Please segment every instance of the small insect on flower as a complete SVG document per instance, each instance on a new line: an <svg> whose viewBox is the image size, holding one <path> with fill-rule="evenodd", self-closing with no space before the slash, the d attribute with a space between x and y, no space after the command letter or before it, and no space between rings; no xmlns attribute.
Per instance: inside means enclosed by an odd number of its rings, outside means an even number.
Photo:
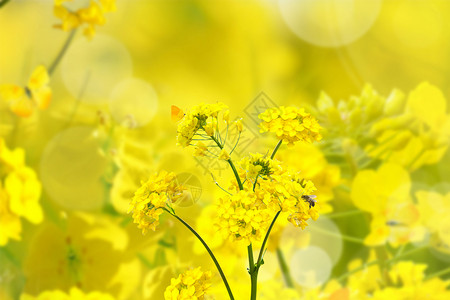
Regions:
<svg viewBox="0 0 450 300"><path fill-rule="evenodd" d="M178 107L174 105L172 105L171 108L171 119L173 122L177 122L181 120L184 116L185 115L183 111Z"/></svg>
<svg viewBox="0 0 450 300"><path fill-rule="evenodd" d="M306 202L309 203L309 208L314 207L317 202L316 197L316 195L302 195L302 199Z"/></svg>
<svg viewBox="0 0 450 300"><path fill-rule="evenodd" d="M12 112L21 117L29 117L36 108L43 109L47 108L51 100L52 94L50 87L48 87L49 77L48 73L45 67L41 65L36 68L31 75L26 86L24 87L12 84L8 84L0 85L0 95L9 105Z"/></svg>

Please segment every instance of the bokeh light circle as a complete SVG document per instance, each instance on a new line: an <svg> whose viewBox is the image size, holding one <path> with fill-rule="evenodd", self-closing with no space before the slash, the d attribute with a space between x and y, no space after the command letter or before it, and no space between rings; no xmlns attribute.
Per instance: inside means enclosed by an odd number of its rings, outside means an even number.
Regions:
<svg viewBox="0 0 450 300"><path fill-rule="evenodd" d="M381 8L381 0L279 0L279 6L283 19L292 32L302 39L314 45L325 47L336 47L346 45L353 42L362 36L370 29L377 18Z"/></svg>
<svg viewBox="0 0 450 300"><path fill-rule="evenodd" d="M91 42L83 37L78 39L71 45L63 59L61 67L62 77L64 84L73 97L78 99L80 96L80 101L92 103L103 103L108 102L108 98L111 92L111 87L117 86L122 80L131 76L132 70L132 63L130 55L122 43L109 36L98 34Z"/></svg>
<svg viewBox="0 0 450 300"><path fill-rule="evenodd" d="M303 287L314 288L323 284L329 279L332 268L332 261L328 254L321 248L313 246L311 246L304 249L300 249L295 252L290 262L291 274L294 280Z"/></svg>
<svg viewBox="0 0 450 300"><path fill-rule="evenodd" d="M341 257L343 248L343 242L340 231L336 224L330 219L326 218L326 216L321 216L318 220L309 222L309 226L302 230L293 226L287 226L283 231L280 242L282 249L286 252L285 255L291 256L297 250L310 246L314 246L320 248L326 252L332 263L334 265L338 262Z"/></svg>
<svg viewBox="0 0 450 300"><path fill-rule="evenodd" d="M62 207L69 210L93 210L101 207L104 200L104 187L102 183L102 177L105 171L106 165L106 159L100 154L99 147L99 141L93 136L94 128L85 126L79 126L70 128L61 132L52 139L47 145L42 156L40 166L40 175L44 189L47 192L51 199Z"/></svg>
<svg viewBox="0 0 450 300"><path fill-rule="evenodd" d="M156 113L158 108L158 95L150 84L143 80L135 78L127 78L119 83L114 89L111 94L109 106L112 117L120 124L126 122L130 119L132 119L135 126L139 127L147 124L152 120Z"/></svg>

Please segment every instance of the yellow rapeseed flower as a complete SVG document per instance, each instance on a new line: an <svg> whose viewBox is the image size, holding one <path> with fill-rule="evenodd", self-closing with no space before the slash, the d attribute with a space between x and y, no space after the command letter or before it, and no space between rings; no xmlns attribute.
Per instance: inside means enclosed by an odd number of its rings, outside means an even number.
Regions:
<svg viewBox="0 0 450 300"><path fill-rule="evenodd" d="M59 28L65 31L69 31L84 25L86 25L83 32L86 37L91 38L95 35L95 26L100 25L104 25L105 21L104 13L115 11L116 7L115 0L90 0L89 5L79 9L77 11L73 11L64 5L64 2L68 2L71 0L54 0L54 15L63 22L54 26L55 28Z"/></svg>
<svg viewBox="0 0 450 300"><path fill-rule="evenodd" d="M210 280L212 275L210 271L203 272L200 267L190 270L188 270L180 275L176 278L171 278L171 284L165 289L164 296L165 300L204 300L206 290L210 287Z"/></svg>
<svg viewBox="0 0 450 300"><path fill-rule="evenodd" d="M186 147L190 145L194 137L201 128L207 136L213 136L216 132L217 125L218 121L218 113L222 111L226 112L228 107L224 104L219 102L215 104L205 104L203 103L193 107L190 111L186 113L180 122L178 126L177 133L177 145L182 145L180 146Z"/></svg>
<svg viewBox="0 0 450 300"><path fill-rule="evenodd" d="M228 195L220 199L220 203L217 207L217 216L216 225L224 237L228 238L232 241L239 240L247 241L248 244L261 240L268 228L271 217L264 203L259 199L255 193L248 191L240 191L232 196Z"/></svg>
<svg viewBox="0 0 450 300"><path fill-rule="evenodd" d="M141 186L135 193L129 207L128 213L133 212L132 217L144 234L150 229L155 231L159 223L159 217L163 212L163 208L175 202L183 195L184 188L176 182L176 174L163 171L151 176L146 182L142 182Z"/></svg>
<svg viewBox="0 0 450 300"><path fill-rule="evenodd" d="M20 239L21 226L20 219L22 217L35 224L42 222L43 218L43 213L39 201L41 193L41 185L34 171L25 165L25 153L23 149L19 148L11 150L7 148L4 141L0 138L0 223L1 227L0 232L0 245L5 245L10 238L18 240Z"/></svg>
<svg viewBox="0 0 450 300"><path fill-rule="evenodd" d="M291 146L300 141L311 143L315 141L319 141L323 138L320 133L321 128L316 119L309 114L303 108L299 109L294 107L288 107L280 106L282 107L271 108L262 113L258 116L263 122L260 123L260 132L272 132L276 134L278 138L282 140Z"/></svg>

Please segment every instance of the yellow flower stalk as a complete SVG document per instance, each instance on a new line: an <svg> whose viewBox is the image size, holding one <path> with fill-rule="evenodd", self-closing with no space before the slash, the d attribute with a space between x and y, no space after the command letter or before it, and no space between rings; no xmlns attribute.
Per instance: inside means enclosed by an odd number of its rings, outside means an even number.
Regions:
<svg viewBox="0 0 450 300"><path fill-rule="evenodd" d="M179 114L181 118L177 131L177 145L184 147L195 146L194 156L205 156L207 152L213 154L217 159L226 161L230 167L236 180L227 191L214 178L215 184L227 193L217 205L215 227L224 237L232 241L242 240L247 243L249 263L248 272L251 278L251 299L255 300L257 293L257 279L259 270L263 263L263 256L270 233L280 213L287 213L287 220L297 227L305 228L309 219L317 220L318 216L315 195L316 188L312 182L301 177L298 171L292 169L273 158L284 140L290 147L300 141L310 143L321 140L320 128L316 120L302 109L291 107L272 108L258 116L264 121L260 124L261 132L267 131L276 133L279 140L270 157L259 153L251 154L240 162L238 171L233 161L231 155L239 144L240 133L244 130L242 120L238 119L235 123L239 136L234 146L228 151L226 142L229 128L229 111L223 103L197 105L183 115ZM133 213L134 222L145 232L149 229L155 230L159 220L159 215L165 211L175 217L199 239L214 262L226 287L230 300L234 297L225 275L209 246L193 228L177 215L171 205L182 192L182 188L176 185L173 173L164 173L152 177L139 188L131 202L129 211ZM174 279L165 292L165 299L203 299L203 290L191 285L203 274L198 269ZM254 260L252 244L262 242L258 257ZM221 123L227 125L224 136L221 130ZM215 154L209 151L208 146L218 150ZM222 120L218 117L222 111ZM169 187L169 182L175 185Z"/></svg>
<svg viewBox="0 0 450 300"><path fill-rule="evenodd" d="M277 108L270 108L258 116L263 121L260 125L260 132L270 132L275 133L277 137L285 142L290 146L291 146L300 141L311 143L315 141L319 141L323 138L320 133L321 128L316 119L313 117L303 109L298 109L294 107L286 107L282 106Z"/></svg>

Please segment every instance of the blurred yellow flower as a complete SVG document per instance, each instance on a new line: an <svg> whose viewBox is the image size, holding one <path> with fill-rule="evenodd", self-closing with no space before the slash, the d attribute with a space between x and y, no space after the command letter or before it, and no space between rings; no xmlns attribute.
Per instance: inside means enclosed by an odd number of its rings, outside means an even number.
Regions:
<svg viewBox="0 0 450 300"><path fill-rule="evenodd" d="M440 161L448 148L450 135L450 114L447 113L447 101L442 93L437 87L432 85L425 81L411 91L407 99L401 101L406 102L404 106L404 111L400 114L381 119L374 124L369 133L376 138L376 142L369 144L366 150L370 156L387 161L398 163L412 170L416 169L423 165L434 164ZM404 96L400 95L396 98L401 98Z"/></svg>
<svg viewBox="0 0 450 300"><path fill-rule="evenodd" d="M130 204L128 213L133 212L132 216L135 224L138 224L138 228L142 229L142 233L145 234L150 229L155 231L159 223L159 216L165 211L162 209L175 202L183 195L184 188L176 182L176 174L163 171L159 173L152 175L146 182L142 182L140 187L136 192Z"/></svg>
<svg viewBox="0 0 450 300"><path fill-rule="evenodd" d="M24 290L27 294L35 295L47 290L58 289L66 291L75 285L86 292L97 291L112 293L119 295L126 286L135 284L134 280L128 275L122 276L120 282L116 282L116 277L122 265L132 259L123 255L128 242L128 237L124 231L105 217L78 213L71 214L64 220L60 220L63 226L59 226L49 223L44 226L37 233L29 247L23 266L24 273L27 279ZM140 270L133 269L134 273Z"/></svg>
<svg viewBox="0 0 450 300"><path fill-rule="evenodd" d="M424 232L419 223L419 211L416 205L412 201L410 195L411 181L408 173L401 167L397 165L389 163L385 163L376 170L364 170L357 173L352 185L351 197L355 206L364 211L368 212L372 215L371 228L371 233L365 238L365 243L372 246L377 245L381 245L388 241L393 247L413 241L422 240Z"/></svg>
<svg viewBox="0 0 450 300"><path fill-rule="evenodd" d="M316 119L313 117L302 108L298 109L294 107L289 107L279 106L281 107L271 108L262 113L258 116L263 122L260 123L260 132L272 132L276 134L278 138L284 141L290 146L299 141L311 143L315 141L319 141L323 138L319 132L321 128Z"/></svg>
<svg viewBox="0 0 450 300"><path fill-rule="evenodd" d="M439 241L440 241L445 245L450 245L450 224L448 216L450 213L450 192L444 195L434 191L427 191L421 190L416 192L416 196L420 213L421 223L426 227L430 234L435 235Z"/></svg>
<svg viewBox="0 0 450 300"><path fill-rule="evenodd" d="M21 117L29 117L37 108L42 110L47 108L52 98L52 91L48 85L50 79L47 70L44 66L40 65L32 73L26 86L24 87L16 85L6 84L0 85L0 95L9 106L12 112Z"/></svg>
<svg viewBox="0 0 450 300"><path fill-rule="evenodd" d="M27 294L22 294L20 300L114 300L115 298L108 294L99 292L93 292L85 293L76 287L70 289L69 293L66 293L60 290L45 291L36 296L32 296Z"/></svg>
<svg viewBox="0 0 450 300"><path fill-rule="evenodd" d="M0 213L1 217L0 222L2 225L0 231L0 245L5 245L10 238L19 240L21 229L20 216L35 224L42 222L43 218L43 213L39 202L41 194L41 185L34 171L25 165L25 154L22 148L17 148L12 151L7 148L3 139L0 139Z"/></svg>
<svg viewBox="0 0 450 300"><path fill-rule="evenodd" d="M210 287L210 280L212 275L210 271L203 272L200 267L196 268L197 269L188 270L176 278L171 278L171 283L166 289L164 293L164 298L167 300L201 300L205 298L205 294L206 290Z"/></svg>
<svg viewBox="0 0 450 300"><path fill-rule="evenodd" d="M71 0L54 0L54 15L63 22L60 24L54 25L55 28L59 28L65 31L69 31L85 24L86 25L83 32L85 36L91 39L95 34L95 26L100 25L104 25L105 21L104 13L115 11L116 7L115 0L90 0L89 5L74 11L65 6L66 2L71 2Z"/></svg>

